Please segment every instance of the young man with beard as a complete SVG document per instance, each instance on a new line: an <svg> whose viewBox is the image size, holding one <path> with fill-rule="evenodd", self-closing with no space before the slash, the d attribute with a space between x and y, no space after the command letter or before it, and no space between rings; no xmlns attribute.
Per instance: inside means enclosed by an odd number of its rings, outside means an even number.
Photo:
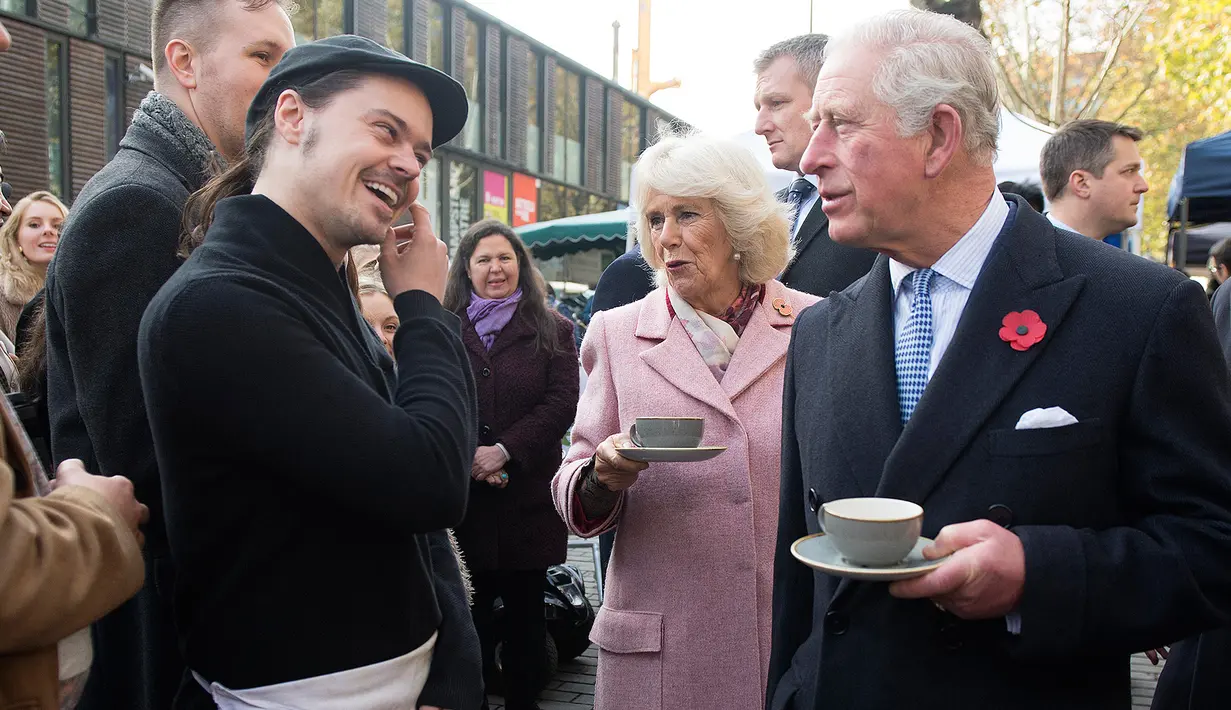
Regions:
<svg viewBox="0 0 1231 710"><path fill-rule="evenodd" d="M148 502L152 514L146 530L147 585L137 597L95 626L97 663L81 706L85 710L167 710L180 684L185 669L175 642L169 596L174 580L164 529L158 473L142 400L136 358L136 337L141 316L153 295L182 262L177 255L184 201L203 184L216 157L235 159L242 153L243 119L249 102L281 55L295 43L289 15L273 0L154 0L151 23L154 90L141 103L115 157L85 186L63 228L59 248L46 282L47 407L53 460L78 458L103 475L130 475L139 499Z"/></svg>
<svg viewBox="0 0 1231 710"><path fill-rule="evenodd" d="M457 318L442 307L448 250L433 234L426 209L416 203L420 173L435 147L453 138L465 124L468 104L462 87L446 75L363 38L342 35L292 49L273 71L247 113L246 154L189 201L189 234L204 240L153 300L143 319L138 346L142 382L161 473L169 542L177 567L176 608L181 644L195 680L227 708L297 707L330 710L437 707L471 710L483 702L480 655L456 560L443 529L463 519L476 440L476 393ZM344 274L349 248L379 243L382 276L401 322L393 343L397 367L360 313ZM414 225L394 231L391 224L409 207Z"/></svg>

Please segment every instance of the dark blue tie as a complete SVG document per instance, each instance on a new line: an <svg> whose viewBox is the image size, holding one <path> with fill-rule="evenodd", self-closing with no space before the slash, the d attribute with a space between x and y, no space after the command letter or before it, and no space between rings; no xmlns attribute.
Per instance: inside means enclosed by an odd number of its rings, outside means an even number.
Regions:
<svg viewBox="0 0 1231 710"><path fill-rule="evenodd" d="M799 177L792 182L787 194L787 203L792 205L791 238L794 243L795 236L800 219L804 216L800 214L804 203L808 200L816 189L815 185L803 177Z"/></svg>
<svg viewBox="0 0 1231 710"><path fill-rule="evenodd" d="M931 289L934 272L931 268L924 268L907 275L903 283L913 279L913 294L909 316L897 340L895 347L895 361L901 420L904 426L910 418L927 385L931 351L933 346L933 307Z"/></svg>

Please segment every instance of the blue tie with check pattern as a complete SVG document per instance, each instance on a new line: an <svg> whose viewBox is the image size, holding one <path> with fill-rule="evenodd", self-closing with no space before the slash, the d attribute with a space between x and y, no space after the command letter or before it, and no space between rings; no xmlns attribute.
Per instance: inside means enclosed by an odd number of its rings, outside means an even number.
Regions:
<svg viewBox="0 0 1231 710"><path fill-rule="evenodd" d="M799 220L804 216L800 214L804 202L808 200L812 193L816 190L816 186L802 176L793 181L787 193L787 203L793 206L790 237L793 242Z"/></svg>
<svg viewBox="0 0 1231 710"><path fill-rule="evenodd" d="M895 347L895 362L901 419L904 426L909 420L927 385L931 351L933 343L933 312L931 294L931 283L935 272L928 268L915 271L905 278L913 280L913 295L909 317L901 332Z"/></svg>

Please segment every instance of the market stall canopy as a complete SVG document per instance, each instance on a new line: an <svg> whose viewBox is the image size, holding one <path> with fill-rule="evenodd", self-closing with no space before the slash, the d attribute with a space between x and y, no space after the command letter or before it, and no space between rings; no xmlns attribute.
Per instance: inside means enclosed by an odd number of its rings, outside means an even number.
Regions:
<svg viewBox="0 0 1231 710"><path fill-rule="evenodd" d="M608 212L569 217L521 226L515 230L537 259L545 259L595 248L606 249L621 253L625 251L629 214L627 208Z"/></svg>
<svg viewBox="0 0 1231 710"><path fill-rule="evenodd" d="M1178 169L1171 184L1167 205L1168 216L1172 221L1181 219L1181 204L1184 199L1188 199L1188 223L1202 224L1231 220L1231 131L1190 143L1186 146Z"/></svg>
<svg viewBox="0 0 1231 710"><path fill-rule="evenodd" d="M1206 264L1210 248L1223 239L1231 238L1231 222L1216 222L1197 227L1188 227L1187 232L1187 245L1185 263L1187 267L1203 268ZM1175 241L1178 235L1178 230L1172 230L1168 235L1166 251L1169 257L1168 263L1174 262Z"/></svg>

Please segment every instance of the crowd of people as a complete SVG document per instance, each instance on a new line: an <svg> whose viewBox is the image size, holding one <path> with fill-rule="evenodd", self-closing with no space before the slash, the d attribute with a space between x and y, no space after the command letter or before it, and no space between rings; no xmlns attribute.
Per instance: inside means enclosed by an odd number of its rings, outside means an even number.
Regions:
<svg viewBox="0 0 1231 710"><path fill-rule="evenodd" d="M467 95L454 78L364 38L343 35L297 46L286 10L274 1L159 0L154 4L155 81L114 157L68 208L48 193L0 197L0 317L5 387L22 407L0 406L0 707L180 710L211 708L475 710L486 706L485 680L499 675L509 710L533 710L547 669L543 587L548 568L564 560L568 534L603 537L606 594L590 635L599 652L595 708L1127 708L1130 653L1171 648L1155 710L1226 707L1231 646L1231 286L1208 298L1186 275L1099 242L1134 225L1145 181L1133 126L1086 120L1060 127L1041 154L1042 189L995 182L999 97L990 45L977 31L947 16L911 10L871 18L839 38L805 34L768 47L755 61L757 124L776 166L799 177L775 195L754 156L732 140L667 129L633 166L634 248L603 272L579 352L572 321L550 306L547 286L518 234L496 219L471 224L451 256L417 199L422 168L467 123ZM822 574L793 559L792 542L818 531L825 502L869 495L919 502L935 571L887 585ZM631 422L654 415L700 417L706 443L727 449L708 464L626 458ZM1211 250L1211 277L1229 279L1227 242Z"/></svg>

